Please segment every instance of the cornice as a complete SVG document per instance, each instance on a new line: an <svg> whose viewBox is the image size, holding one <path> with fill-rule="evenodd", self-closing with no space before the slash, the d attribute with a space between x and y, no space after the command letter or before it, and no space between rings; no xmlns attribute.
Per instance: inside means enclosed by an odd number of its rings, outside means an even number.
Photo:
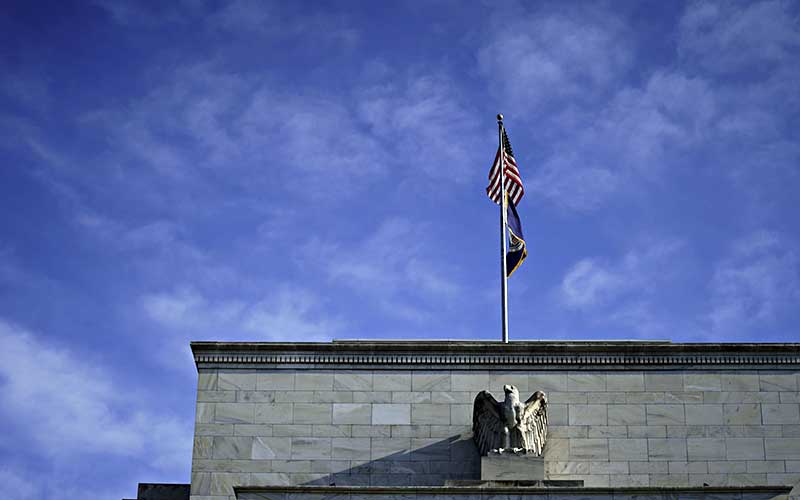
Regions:
<svg viewBox="0 0 800 500"><path fill-rule="evenodd" d="M460 369L482 368L509 369L619 369L756 368L771 369L800 368L800 344L675 344L667 342L514 342L507 344L497 342L399 341L356 341L336 342L326 343L305 343L193 342L191 345L197 367L229 366L365 368L375 367L388 368L426 367Z"/></svg>

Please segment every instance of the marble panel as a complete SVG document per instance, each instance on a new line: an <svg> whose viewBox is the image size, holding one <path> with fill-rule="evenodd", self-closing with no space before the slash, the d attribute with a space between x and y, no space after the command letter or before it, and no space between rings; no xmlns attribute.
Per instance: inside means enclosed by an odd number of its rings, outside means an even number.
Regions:
<svg viewBox="0 0 800 500"><path fill-rule="evenodd" d="M724 460L726 457L726 452L725 439L721 438L687 438L687 448L688 460L694 461L699 460Z"/></svg>
<svg viewBox="0 0 800 500"><path fill-rule="evenodd" d="M294 372L288 371L279 371L275 372L258 372L256 379L256 389L260 391L274 391L278 390L283 391L289 391L294 389L294 384L295 376Z"/></svg>
<svg viewBox="0 0 800 500"><path fill-rule="evenodd" d="M293 424L332 424L332 405L324 403L295 403L293 409Z"/></svg>
<svg viewBox="0 0 800 500"><path fill-rule="evenodd" d="M759 425L762 423L761 416L761 409L760 404L754 403L744 403L740 404L723 404L723 420L726 425Z"/></svg>
<svg viewBox="0 0 800 500"><path fill-rule="evenodd" d="M648 425L680 425L685 423L684 410L684 405L664 404L654 405L650 404L646 406L646 416Z"/></svg>
<svg viewBox="0 0 800 500"><path fill-rule="evenodd" d="M370 424L372 421L372 405L365 403L334 403L332 409L332 420L333 424Z"/></svg>
<svg viewBox="0 0 800 500"><path fill-rule="evenodd" d="M333 438L332 442L333 458L338 459L344 459L359 460L364 458L370 456L371 444L370 438Z"/></svg>
<svg viewBox="0 0 800 500"><path fill-rule="evenodd" d="M611 373L606 375L606 387L608 391L633 392L639 392L644 391L644 375L640 373Z"/></svg>
<svg viewBox="0 0 800 500"><path fill-rule="evenodd" d="M726 438L726 444L727 452L725 457L729 460L762 460L765 458L764 439L760 438Z"/></svg>
<svg viewBox="0 0 800 500"><path fill-rule="evenodd" d="M256 460L291 459L291 437L253 437L252 444L251 459Z"/></svg>
<svg viewBox="0 0 800 500"><path fill-rule="evenodd" d="M453 372L451 376L451 390L456 391L464 391L477 393L484 390L489 390L491 386L490 381L490 375L487 373ZM502 390L502 384L507 384L510 382L504 382L499 386ZM520 394L521 399L525 397L524 395Z"/></svg>
<svg viewBox="0 0 800 500"><path fill-rule="evenodd" d="M214 423L250 424L255 423L254 417L255 413L255 405L247 403L216 403Z"/></svg>
<svg viewBox="0 0 800 500"><path fill-rule="evenodd" d="M255 372L248 373L232 372L225 372L223 371L218 373L218 390L256 390L256 379L257 377Z"/></svg>
<svg viewBox="0 0 800 500"><path fill-rule="evenodd" d="M779 439L773 438L767 438L764 440L766 453L765 455L767 460L778 460L782 459L787 460L796 460L800 459L800 438L783 438Z"/></svg>
<svg viewBox="0 0 800 500"><path fill-rule="evenodd" d="M255 423L264 424L289 424L293 422L293 405L289 403L266 403L262 404L255 404L255 412L254 417Z"/></svg>
<svg viewBox="0 0 800 500"><path fill-rule="evenodd" d="M645 389L648 391L668 391L681 392L684 390L683 379L683 375L679 373L647 373L645 376Z"/></svg>
<svg viewBox="0 0 800 500"><path fill-rule="evenodd" d="M329 391L333 390L334 375L331 371L311 372L303 371L295 373L295 391Z"/></svg>
<svg viewBox="0 0 800 500"><path fill-rule="evenodd" d="M796 404L761 404L762 414L762 420L764 424L796 424L800 423L800 405Z"/></svg>
<svg viewBox="0 0 800 500"><path fill-rule="evenodd" d="M376 391L385 391L396 392L411 391L411 372L377 372L373 374L373 389Z"/></svg>
<svg viewBox="0 0 800 500"><path fill-rule="evenodd" d="M608 439L609 459L613 461L646 461L648 457L647 439L629 439Z"/></svg>
<svg viewBox="0 0 800 500"><path fill-rule="evenodd" d="M217 459L247 459L251 458L251 452L253 437L235 436L213 436L213 443L212 458Z"/></svg>
<svg viewBox="0 0 800 500"><path fill-rule="evenodd" d="M760 386L759 375L755 374L750 374L734 373L732 374L726 373L721 375L722 387L723 391L743 392L760 391Z"/></svg>
<svg viewBox="0 0 800 500"><path fill-rule="evenodd" d="M759 374L760 386L760 391L767 392L780 391L778 392L787 391L791 392L798 390L797 376L794 374Z"/></svg>
<svg viewBox="0 0 800 500"><path fill-rule="evenodd" d="M598 392L606 390L606 374L602 373L567 373L567 392Z"/></svg>
<svg viewBox="0 0 800 500"><path fill-rule="evenodd" d="M684 379L684 391L721 391L721 378L720 374L712 373L686 373L683 375Z"/></svg>
<svg viewBox="0 0 800 500"><path fill-rule="evenodd" d="M333 387L335 391L373 391L373 376L371 372L365 371L353 371L343 372L337 371L334 375L334 385Z"/></svg>
<svg viewBox="0 0 800 500"><path fill-rule="evenodd" d="M412 391L448 391L452 390L451 383L451 377L449 372L424 372L421 371L412 373Z"/></svg>
<svg viewBox="0 0 800 500"><path fill-rule="evenodd" d="M547 393L556 392L567 392L567 383L566 374L552 373L538 373L529 375L528 380L528 387L530 391L540 390Z"/></svg>
<svg viewBox="0 0 800 500"><path fill-rule="evenodd" d="M411 425L411 404L374 404L372 407L372 425Z"/></svg>
<svg viewBox="0 0 800 500"><path fill-rule="evenodd" d="M647 440L648 442L648 455L650 460L657 461L687 461L687 441L684 439L668 439L651 438Z"/></svg>
<svg viewBox="0 0 800 500"><path fill-rule="evenodd" d="M433 425L440 424L446 424L450 423L450 405L444 404L411 404L411 424L428 424Z"/></svg>
<svg viewBox="0 0 800 500"><path fill-rule="evenodd" d="M589 404L585 405L581 404L570 404L568 412L569 414L569 425L608 425L607 410L607 405L603 405Z"/></svg>
<svg viewBox="0 0 800 500"><path fill-rule="evenodd" d="M332 458L332 438L291 437L291 459L328 459Z"/></svg>
<svg viewBox="0 0 800 500"><path fill-rule="evenodd" d="M241 436L272 436L273 432L273 428L272 424L235 424L233 434Z"/></svg>
<svg viewBox="0 0 800 500"><path fill-rule="evenodd" d="M686 424L693 425L721 425L723 422L723 407L719 404L699 404L695 405L685 405L684 409L685 411Z"/></svg>
<svg viewBox="0 0 800 500"><path fill-rule="evenodd" d="M574 438L569 440L569 455L571 459L580 460L609 460L609 439L595 439L589 438L585 439L579 438Z"/></svg>

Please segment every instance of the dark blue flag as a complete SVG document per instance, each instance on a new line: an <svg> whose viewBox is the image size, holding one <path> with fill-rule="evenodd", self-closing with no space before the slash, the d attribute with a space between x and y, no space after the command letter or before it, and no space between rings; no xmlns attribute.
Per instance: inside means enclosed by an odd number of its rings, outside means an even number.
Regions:
<svg viewBox="0 0 800 500"><path fill-rule="evenodd" d="M527 256L527 249L522 230L520 219L517 212L514 202L507 202L507 225L509 236L509 243L508 252L506 256L507 277L510 277L516 269L520 266Z"/></svg>

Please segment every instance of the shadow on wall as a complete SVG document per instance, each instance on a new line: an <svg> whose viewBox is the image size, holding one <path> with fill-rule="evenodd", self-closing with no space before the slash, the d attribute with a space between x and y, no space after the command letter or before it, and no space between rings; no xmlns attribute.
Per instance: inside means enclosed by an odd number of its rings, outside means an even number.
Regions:
<svg viewBox="0 0 800 500"><path fill-rule="evenodd" d="M351 461L351 467L340 471L333 471L329 475L304 484L313 485L358 486L443 486L447 480L467 480L478 479L480 475L480 457L470 432L438 440L434 439L412 439L412 443L420 440L429 444L409 450L398 451L358 465ZM381 449L375 449L373 444L372 455L381 455Z"/></svg>

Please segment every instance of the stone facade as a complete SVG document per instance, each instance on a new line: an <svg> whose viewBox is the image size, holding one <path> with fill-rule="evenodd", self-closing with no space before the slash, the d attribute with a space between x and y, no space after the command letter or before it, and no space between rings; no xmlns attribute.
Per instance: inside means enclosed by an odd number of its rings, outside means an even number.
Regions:
<svg viewBox="0 0 800 500"><path fill-rule="evenodd" d="M546 479L583 480L586 487L675 487L785 485L800 483L800 348L787 344L767 353L736 346L687 349L678 344L599 344L561 345L562 354L538 363L529 358L542 351L543 344L453 344L435 343L423 357L411 344L350 343L319 354L311 344L306 355L284 345L198 344L193 344L199 375L191 486L192 500L226 500L234 498L233 486L305 485L368 486L444 486L446 481L478 479L481 462L471 437L472 403L478 391L488 389L501 398L503 384L515 384L524 399L537 390L548 392L549 435L544 454Z"/></svg>

